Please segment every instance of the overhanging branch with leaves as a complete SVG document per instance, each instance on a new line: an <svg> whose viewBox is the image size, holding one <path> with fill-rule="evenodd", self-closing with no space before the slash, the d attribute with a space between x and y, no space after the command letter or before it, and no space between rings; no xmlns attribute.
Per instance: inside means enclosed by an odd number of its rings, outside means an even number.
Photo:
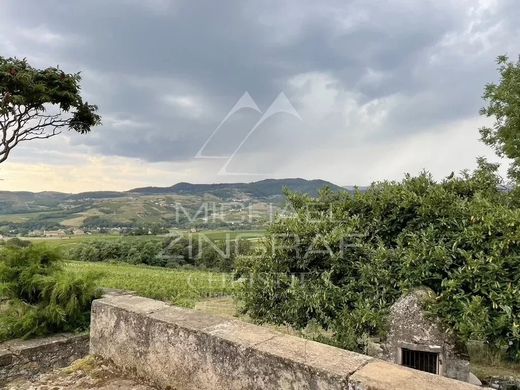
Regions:
<svg viewBox="0 0 520 390"><path fill-rule="evenodd" d="M61 133L65 130L72 130L82 134L88 133L92 127L100 124L100 117L97 113L97 106L84 102L80 95L80 84L81 78L79 74L67 74L57 67L40 70L30 66L25 59L21 60L14 58L6 59L0 56L0 163L6 161L13 149L23 142L51 138Z"/></svg>

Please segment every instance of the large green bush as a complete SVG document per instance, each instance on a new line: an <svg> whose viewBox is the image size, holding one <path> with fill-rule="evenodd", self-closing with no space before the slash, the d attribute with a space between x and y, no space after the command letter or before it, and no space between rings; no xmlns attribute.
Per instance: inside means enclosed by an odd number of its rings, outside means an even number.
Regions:
<svg viewBox="0 0 520 390"><path fill-rule="evenodd" d="M62 260L59 253L44 246L35 246L24 248L8 248L0 250L0 341L12 338L37 336L66 331L74 331L86 329L89 324L91 301L100 296L100 292L96 286L96 275L92 274L81 276L64 272L62 265Z"/></svg>
<svg viewBox="0 0 520 390"><path fill-rule="evenodd" d="M130 240L126 239L114 240L104 240L100 239L84 243L70 250L67 257L75 260L95 262L104 261L121 261L133 264L143 264L155 266L163 266L165 262L160 256L163 246L162 240L158 239L138 239Z"/></svg>
<svg viewBox="0 0 520 390"><path fill-rule="evenodd" d="M424 286L431 288L438 297L427 307L431 313L439 316L446 328L454 333L462 345L469 340L481 340L493 348L506 348L511 359L520 360L520 209L511 206L510 194L501 190L496 166L479 159L479 169L472 174L464 173L437 183L426 173L416 177L407 176L401 183L387 182L372 185L367 191L353 194L325 191L316 199L289 193L289 200L295 215L278 219L271 227L256 256L242 258L237 272L245 280L239 294L245 311L255 319L302 328L316 322L332 335L329 342L351 349L360 349L367 335L384 336L388 309L402 293L417 287Z"/></svg>

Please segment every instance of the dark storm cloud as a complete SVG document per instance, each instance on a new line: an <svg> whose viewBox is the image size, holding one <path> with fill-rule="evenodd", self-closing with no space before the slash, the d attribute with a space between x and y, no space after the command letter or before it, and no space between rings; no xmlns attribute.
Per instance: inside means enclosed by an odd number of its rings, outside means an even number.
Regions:
<svg viewBox="0 0 520 390"><path fill-rule="evenodd" d="M520 11L514 0L494 1L325 1L271 1L265 2L133 0L29 1L3 0L0 6L0 55L15 55L33 60L41 66L59 63L68 71L83 70L85 92L90 100L100 105L105 125L88 138L75 138L70 142L87 144L97 153L141 158L148 161L190 160L242 93L248 90L264 111L281 90L286 92L305 122L283 122L285 134L276 136L276 125L267 131L269 143L253 136L247 150L283 151L285 159L310 147L328 149L327 138L337 148L344 134L362 131L363 120L356 121L356 127L346 126L343 113L349 95L355 102L353 111L373 104L385 113L383 123L367 130L367 142L386 142L409 133L417 133L461 119L477 115L483 85L495 76L493 57L505 52L518 53ZM326 75L335 94L327 120L308 112L301 93L313 93L315 89L293 83L302 75ZM244 130L235 123L219 136L220 145L236 145Z"/></svg>

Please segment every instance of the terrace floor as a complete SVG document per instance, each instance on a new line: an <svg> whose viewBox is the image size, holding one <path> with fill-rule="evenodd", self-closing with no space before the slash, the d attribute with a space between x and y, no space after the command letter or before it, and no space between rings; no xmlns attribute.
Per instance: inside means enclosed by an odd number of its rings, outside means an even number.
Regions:
<svg viewBox="0 0 520 390"><path fill-rule="evenodd" d="M16 380L6 385L7 390L81 390L93 389L102 390L153 390L154 388L133 379L130 379L113 366L99 359L92 357L87 357L74 362L71 366L44 374L33 380Z"/></svg>

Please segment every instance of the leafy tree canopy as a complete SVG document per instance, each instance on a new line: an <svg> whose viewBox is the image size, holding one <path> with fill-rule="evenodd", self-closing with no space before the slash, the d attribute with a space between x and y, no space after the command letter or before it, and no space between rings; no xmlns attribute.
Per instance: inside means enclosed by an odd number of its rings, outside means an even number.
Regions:
<svg viewBox="0 0 520 390"><path fill-rule="evenodd" d="M498 84L492 83L486 85L483 97L487 102L487 106L481 109L481 114L486 116L495 118L495 123L490 127L484 127L480 129L482 140L487 144L494 147L499 155L507 157L513 160L509 173L512 178L518 179L520 176L520 60L515 63L511 61L507 56L504 55L497 58L498 68L500 79Z"/></svg>
<svg viewBox="0 0 520 390"><path fill-rule="evenodd" d="M25 59L7 58L0 57L0 163L4 162L9 156L11 151L21 142L50 138L59 134L65 129L70 129L82 134L89 132L93 126L100 124L100 117L97 113L97 106L84 102L80 94L80 82L81 78L79 74L68 74L56 67L52 67L45 69L37 69L30 66Z"/></svg>

